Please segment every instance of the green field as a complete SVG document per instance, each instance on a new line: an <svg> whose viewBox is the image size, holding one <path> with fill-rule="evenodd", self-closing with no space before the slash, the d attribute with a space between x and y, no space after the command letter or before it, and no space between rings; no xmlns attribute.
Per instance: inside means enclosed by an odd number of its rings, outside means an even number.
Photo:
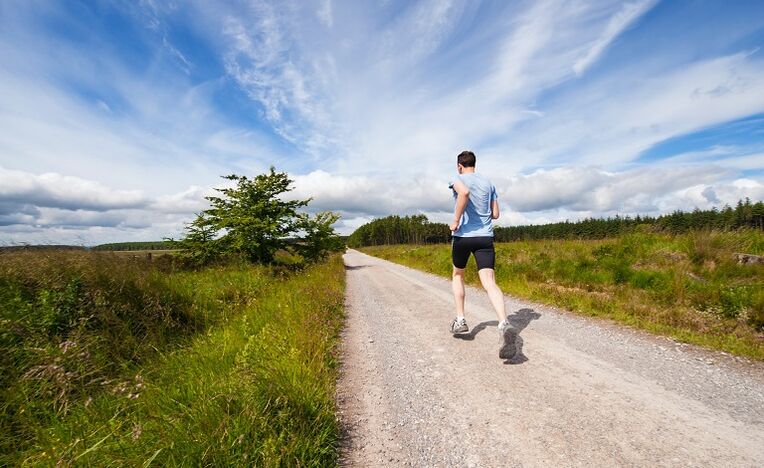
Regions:
<svg viewBox="0 0 764 468"><path fill-rule="evenodd" d="M607 240L548 240L520 241L497 244L497 281L505 293L571 310L581 314L606 318L679 340L764 361L764 264L738 264L733 254L739 252L760 255L764 253L764 231L746 230L725 232L705 230L674 236L651 233L634 233ZM450 245L405 245L365 247L360 249L366 253L446 277L451 277ZM473 285L479 284L472 258L465 278Z"/></svg>
<svg viewBox="0 0 764 468"><path fill-rule="evenodd" d="M297 272L273 267L232 264L193 271L176 269L170 262L148 262L110 253L44 251L0 253L0 347L2 371L0 402L0 465L187 466L329 466L336 463L339 432L334 411L333 397L336 378L336 344L343 317L344 270L340 256L334 255L328 261Z"/></svg>

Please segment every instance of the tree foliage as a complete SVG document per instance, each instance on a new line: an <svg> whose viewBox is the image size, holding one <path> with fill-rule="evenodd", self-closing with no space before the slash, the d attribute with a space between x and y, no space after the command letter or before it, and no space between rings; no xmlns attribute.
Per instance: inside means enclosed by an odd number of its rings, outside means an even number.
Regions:
<svg viewBox="0 0 764 468"><path fill-rule="evenodd" d="M402 244L408 243L417 244L443 243L449 241L451 233L447 225L440 223L433 223L428 221L425 215L415 215L411 216L390 216L374 220L360 227L350 235L347 242L349 246L356 247L373 245Z"/></svg>
<svg viewBox="0 0 764 468"><path fill-rule="evenodd" d="M268 172L251 178L237 175L227 175L222 178L235 182L233 187L215 189L220 195L205 197L212 206L198 214L196 219L187 225L185 238L173 242L174 246L183 250L183 255L197 264L206 264L227 255L239 255L254 263L273 263L279 251L300 254L305 261L316 261L322 259L331 251L340 250L343 246L331 225L340 217L330 212L320 213L312 217L300 210L308 205L311 200L290 200L284 196L291 188L292 181L287 173L277 172L272 166Z"/></svg>
<svg viewBox="0 0 764 468"><path fill-rule="evenodd" d="M325 259L329 252L344 250L345 241L336 234L332 226L339 218L338 214L331 212L321 212L312 217L305 217L300 227L303 232L303 238L293 244L294 248L298 254L309 261L317 261Z"/></svg>

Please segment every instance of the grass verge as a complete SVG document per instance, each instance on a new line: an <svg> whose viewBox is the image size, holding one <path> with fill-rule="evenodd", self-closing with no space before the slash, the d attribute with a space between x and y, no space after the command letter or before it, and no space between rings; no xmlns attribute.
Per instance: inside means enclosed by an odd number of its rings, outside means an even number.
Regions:
<svg viewBox="0 0 764 468"><path fill-rule="evenodd" d="M603 317L678 340L764 361L764 265L738 264L733 253L742 252L762 255L764 251L764 232L751 230L734 232L697 231L684 235L671 236L646 233L635 233L608 240L556 240L522 241L497 244L497 282L505 293L553 305L585 315ZM360 248L368 254L450 278L452 266L449 245L397 245ZM466 278L470 284L480 285L474 266L468 266Z"/></svg>
<svg viewBox="0 0 764 468"><path fill-rule="evenodd" d="M59 253L55 260L0 258L0 278L15 289L0 301L4 352L15 353L3 364L19 366L19 371L7 377L3 398L1 465L85 465L324 466L336 464L338 432L333 403L336 368L335 347L343 318L344 270L340 256L300 272L286 274L263 267L235 265L183 272L162 272L148 262L131 261L117 256ZM25 303L26 310L38 310L47 300L54 317L32 337L25 324L37 324L40 317L25 322L10 313ZM79 286L67 289L74 279ZM47 373L31 369L55 369ZM22 264L38 261L37 267Z"/></svg>

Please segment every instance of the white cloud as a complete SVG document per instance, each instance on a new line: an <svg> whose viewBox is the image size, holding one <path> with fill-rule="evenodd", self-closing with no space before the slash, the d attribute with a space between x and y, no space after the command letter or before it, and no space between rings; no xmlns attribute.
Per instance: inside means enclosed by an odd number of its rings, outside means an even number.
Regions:
<svg viewBox="0 0 764 468"><path fill-rule="evenodd" d="M204 198L208 196L219 195L211 188L205 188L196 186L192 186L186 190L178 193L159 196L151 205L152 209L162 213L175 213L188 215L194 213L199 213L209 207L209 202Z"/></svg>
<svg viewBox="0 0 764 468"><path fill-rule="evenodd" d="M498 224L509 225L548 222L599 216L650 214L657 215L678 209L709 208L726 204L733 205L742 198L764 199L764 184L752 179L734 178L732 172L709 164L664 167L647 166L621 171L608 171L601 168L574 166L535 171L529 174L504 177L489 175L497 187L503 215ZM316 171L308 174L295 176L295 189L291 195L295 198L306 198L312 196L311 210L332 210L341 212L349 221L338 226L343 231L363 220L394 214L425 214L435 221L445 222L450 219L453 202L447 182L424 174L399 175L389 174L383 178L358 175L340 175Z"/></svg>
<svg viewBox="0 0 764 468"><path fill-rule="evenodd" d="M538 1L523 9L519 3L507 6L499 19L481 25L479 35L463 32L462 15L471 15L470 6L456 2L439 2L437 8L426 8L426 1L411 7L402 18L387 29L369 35L371 41L361 40L346 50L335 51L335 62L340 78L325 94L337 99L334 118L343 124L343 133L333 140L344 142L340 149L347 154L336 158L337 169L344 171L391 171L398 162L392 155L399 154L423 170L440 170L451 165L452 156L465 147L488 150L489 142L505 153L516 148L521 135L515 128L530 120L539 119L545 122L546 110L538 107L537 98L546 90L574 78L573 67L583 52L601 39L599 25L612 17L636 18L637 11L620 12L623 6L614 2L562 6L556 1ZM538 155L522 151L508 168L518 170L538 162ZM628 24L612 20L622 28L608 28L611 40ZM435 58L434 50L456 60L450 62ZM649 9L650 3L641 3L637 9L640 14ZM491 37L491 43L477 42L481 35ZM529 137L538 137L546 132L538 130ZM378 37L382 37L381 46L373 43Z"/></svg>
<svg viewBox="0 0 764 468"><path fill-rule="evenodd" d="M424 174L412 174L402 177L398 174L378 175L371 177L363 175L338 175L319 170L303 175L293 175L295 182L294 190L289 194L290 198L301 199L314 198L309 206L312 211L327 210L336 211L349 216L366 215L383 216L388 214L433 211L447 207L450 195L446 180L431 179Z"/></svg>
<svg viewBox="0 0 764 468"><path fill-rule="evenodd" d="M46 173L38 175L25 172L8 170L0 167L0 203L22 203L34 205L39 207L58 208L73 210L82 209L97 211L105 211L114 209L137 208L146 207L147 199L141 191L133 190L112 190L99 183L75 177L67 176L55 173Z"/></svg>
<svg viewBox="0 0 764 468"><path fill-rule="evenodd" d="M581 75L595 62L616 37L638 19L656 3L656 0L645 0L625 3L620 11L611 17L600 37L595 40L588 49L585 55L574 63L573 68L576 75Z"/></svg>
<svg viewBox="0 0 764 468"><path fill-rule="evenodd" d="M332 0L323 0L319 8L316 13L319 20L323 23L325 27L330 28L332 27L333 23L332 4Z"/></svg>
<svg viewBox="0 0 764 468"><path fill-rule="evenodd" d="M677 166L669 167L645 167L617 172L594 167L564 167L508 177L494 177L502 207L501 225L529 224L619 214L660 214L678 209L707 208L735 203L741 198L764 199L764 184L754 179L731 178L727 171L712 165ZM217 193L210 187L193 186L180 192L149 198L137 192L113 190L91 181L55 174L36 175L14 171L2 171L3 191L0 195L0 225L4 234L1 242L29 242L33 239L61 242L63 238L82 245L139 238L147 240L179 235L185 223L209 205L203 197ZM296 199L313 198L308 208L309 212L329 210L340 212L344 217L337 225L338 232L347 234L371 219L392 214L426 214L432 221L447 222L451 215L453 200L445 179L434 178L424 173L406 175L388 174L383 177L331 174L321 170L301 175L291 175L295 182L289 198ZM38 233L32 236L23 226L34 226ZM39 191L32 197L29 191Z"/></svg>
<svg viewBox="0 0 764 468"><path fill-rule="evenodd" d="M322 62L314 62L294 53L295 45L292 39L293 27L289 15L268 2L258 0L249 3L249 8L240 16L229 14L219 20L224 24L223 31L230 45L223 59L227 72L254 100L262 105L265 117L276 133L286 140L310 151L324 150L329 143L328 125L331 120L327 101L316 88L311 78L316 72L315 66L320 66Z"/></svg>
<svg viewBox="0 0 764 468"><path fill-rule="evenodd" d="M137 237L143 237L152 234L157 238L177 234L182 228L183 222L191 220L194 213L206 207L204 196L210 194L212 190L193 187L179 193L152 198L137 190L118 190L90 180L54 173L37 174L0 168L0 244L37 242L60 243L62 239L79 244L88 244L110 241L109 235L126 240Z"/></svg>
<svg viewBox="0 0 764 468"><path fill-rule="evenodd" d="M756 170L764 168L764 152L760 152L760 145L754 145L749 147L732 145L732 146L715 145L710 148L700 151L693 151L682 153L662 159L660 163L665 165L678 164L712 164L722 165L726 168L730 169L745 170Z"/></svg>
<svg viewBox="0 0 764 468"><path fill-rule="evenodd" d="M515 136L516 149L522 158L533 158L539 162L557 165L572 163L616 165L634 160L641 152L662 141L764 111L764 61L755 59L749 54L740 53L727 56L698 61L670 71L649 76L634 75L635 70L629 68L579 86L576 92L565 96L543 108L544 118L529 121Z"/></svg>

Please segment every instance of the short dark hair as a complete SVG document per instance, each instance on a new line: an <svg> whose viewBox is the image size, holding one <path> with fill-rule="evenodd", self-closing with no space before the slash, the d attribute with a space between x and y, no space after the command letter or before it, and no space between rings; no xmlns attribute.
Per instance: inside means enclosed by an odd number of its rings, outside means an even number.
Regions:
<svg viewBox="0 0 764 468"><path fill-rule="evenodd" d="M458 164L460 164L464 167L475 167L476 162L476 158L475 154L471 151L463 151L458 155L457 160Z"/></svg>

